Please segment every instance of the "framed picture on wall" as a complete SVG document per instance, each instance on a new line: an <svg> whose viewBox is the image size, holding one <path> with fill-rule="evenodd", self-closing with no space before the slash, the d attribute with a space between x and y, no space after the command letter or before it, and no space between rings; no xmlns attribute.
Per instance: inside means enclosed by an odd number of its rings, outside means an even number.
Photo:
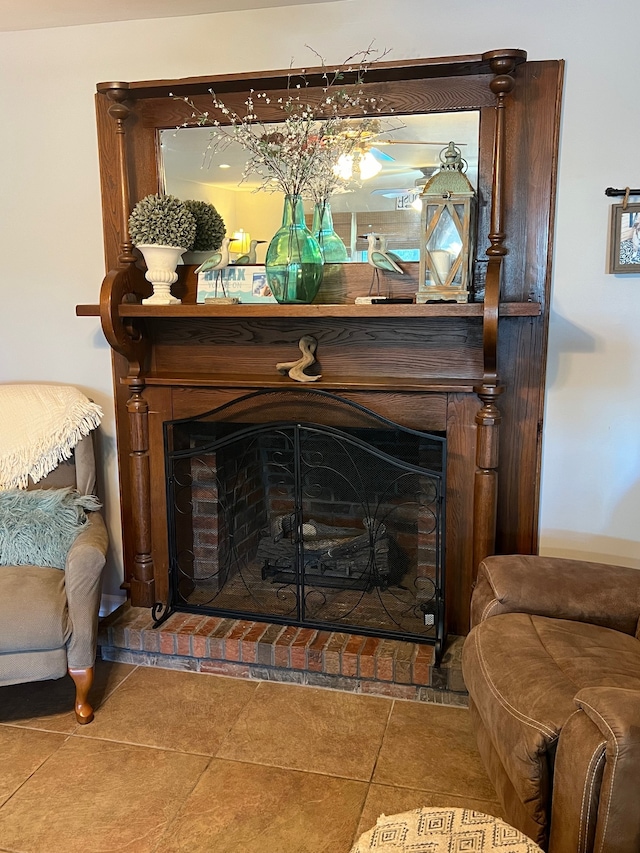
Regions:
<svg viewBox="0 0 640 853"><path fill-rule="evenodd" d="M612 205L609 241L609 265L608 272L618 274L631 273L640 274L640 203L622 205L624 204Z"/></svg>

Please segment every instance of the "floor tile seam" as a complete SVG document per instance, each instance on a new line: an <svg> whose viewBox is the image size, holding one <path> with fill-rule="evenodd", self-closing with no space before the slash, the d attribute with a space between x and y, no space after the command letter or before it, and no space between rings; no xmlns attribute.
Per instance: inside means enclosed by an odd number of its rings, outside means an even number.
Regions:
<svg viewBox="0 0 640 853"><path fill-rule="evenodd" d="M390 722L395 705L395 699L392 699L385 724L385 727L373 763L369 780L369 785L372 782L386 736L389 728Z"/></svg>
<svg viewBox="0 0 640 853"><path fill-rule="evenodd" d="M62 732L59 730L43 728L35 725L28 725L24 723L18 723L5 722L0 723L0 727L3 727L20 730L21 731L38 732L50 734L57 734L65 737L69 736L70 732ZM77 723L73 723L74 727L76 727Z"/></svg>
<svg viewBox="0 0 640 853"><path fill-rule="evenodd" d="M139 669L141 668L140 665L134 664L132 666L132 670L107 693L101 698L100 704L95 710L103 707L108 700L123 684L127 682L132 675Z"/></svg>
<svg viewBox="0 0 640 853"><path fill-rule="evenodd" d="M78 726L79 730L72 733L69 737L89 741L104 743L108 743L120 746L132 747L176 754L181 755L188 755L210 759L216 757L213 753L198 752L165 746L161 746L117 739L88 734L83 733L84 726Z"/></svg>
<svg viewBox="0 0 640 853"><path fill-rule="evenodd" d="M363 799L362 804L357 816L357 821L355 824L354 834L351 840L351 845L349 849L350 851L359 839L361 834L358 832L369 797L371 782L367 782L366 789Z"/></svg>
<svg viewBox="0 0 640 853"><path fill-rule="evenodd" d="M5 807L28 782L54 757L65 745L70 739L71 735L66 734L61 736L65 739L49 754L45 757L31 773L17 786L0 806L0 815ZM16 851L16 853L22 853L22 851Z"/></svg>
<svg viewBox="0 0 640 853"><path fill-rule="evenodd" d="M354 834L351 840L350 851L355 846L361 836L362 832L359 832L360 825L362 821L363 814L369 798L371 783L367 783L367 785L361 808L360 808L355 826Z"/></svg>
<svg viewBox="0 0 640 853"><path fill-rule="evenodd" d="M228 726L221 738L219 748L213 753L212 758L215 758L233 729L240 719L242 715L248 707L255 699L260 686L264 682L260 682L256 683L251 694L239 709L233 720L229 722ZM221 701L225 701L224 700L221 696Z"/></svg>
<svg viewBox="0 0 640 853"><path fill-rule="evenodd" d="M251 767L270 767L274 769L297 773L301 773L324 778L337 779L343 781L354 782L368 786L371 783L366 779L320 771L282 765L264 761L250 761L246 759L238 759L220 755L215 755L212 759L244 765Z"/></svg>
<svg viewBox="0 0 640 853"><path fill-rule="evenodd" d="M399 784L389 781L380 781L373 778L371 782L372 785L409 790L419 791L426 794L431 794L439 796L450 797L465 798L470 801L491 803L502 808L501 804L498 800L487 797L470 796L466 793L455 792L448 790L443 790L421 787L419 783L415 782L411 784Z"/></svg>
<svg viewBox="0 0 640 853"><path fill-rule="evenodd" d="M67 739L72 733L71 731L62 731L54 729L50 729L28 725L17 723L0 723L0 726L25 732L52 734L58 735ZM77 728L77 724L74 723L74 727Z"/></svg>
<svg viewBox="0 0 640 853"><path fill-rule="evenodd" d="M168 836L168 834L173 826L182 816L188 801L205 774L209 769L215 758L211 756L202 771L197 777L190 788L186 793L179 808L176 811L175 815L167 822L156 843L154 844L150 853L162 853L164 846L164 841Z"/></svg>

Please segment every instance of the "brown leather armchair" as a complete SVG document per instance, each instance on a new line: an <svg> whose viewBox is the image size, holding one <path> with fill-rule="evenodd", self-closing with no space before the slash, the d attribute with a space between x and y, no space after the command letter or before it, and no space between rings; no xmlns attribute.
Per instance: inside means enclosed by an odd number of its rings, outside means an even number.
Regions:
<svg viewBox="0 0 640 853"><path fill-rule="evenodd" d="M551 853L637 853L640 849L640 634L640 572L634 569L565 559L530 556L495 556L482 561L472 599L472 628L463 646L463 674L470 696L471 714L480 752L503 806L507 820Z"/></svg>

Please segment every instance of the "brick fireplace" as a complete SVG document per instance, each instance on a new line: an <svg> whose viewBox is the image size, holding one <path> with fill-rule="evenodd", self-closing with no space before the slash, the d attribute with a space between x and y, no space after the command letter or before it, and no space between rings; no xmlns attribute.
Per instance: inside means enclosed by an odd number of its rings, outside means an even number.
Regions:
<svg viewBox="0 0 640 853"><path fill-rule="evenodd" d="M335 394L313 389L254 392L199 417L165 423L165 452L167 465L170 595L160 621L175 611L247 619L433 644L439 662L444 645L444 545L446 441L444 437L405 428Z"/></svg>
<svg viewBox="0 0 640 853"><path fill-rule="evenodd" d="M158 307L141 304L151 290L129 240L126 223L134 202L161 187L157 155L158 131L182 122L173 94L194 99L199 108L207 109L211 87L241 105L258 78L266 91L280 92L289 83L291 70L213 77L98 84L96 98L103 201L106 270L98 305L77 306L79 316L98 316L112 350L125 568L124 584L130 604L107 625L103 647L133 656L174 657L190 669L211 666L264 667L270 672L306 673L306 677L353 678L368 686L372 670L382 679L392 671L399 684L418 689L419 649L432 652L434 648L400 639L364 637L353 676L353 641L347 632L207 614L175 613L157 630L151 629L151 607L161 613L170 600L170 553L167 517L164 423L198 417L254 391L289 389L291 380L278 374L275 365L296 355L303 334L318 340L319 389L360 405L408 429L446 436L445 635L462 635L468 630L470 596L479 559L490 553L535 553L537 549L539 479L555 194L563 63L555 60L528 62L525 51L505 49L473 55L383 63L369 79L374 93L381 87L390 108L398 112L480 111L477 235L472 301L467 304L354 304L370 287L370 267L356 263L329 267L314 305L199 305L194 266L184 265L173 291L182 304ZM406 274L393 281L394 296L411 297L418 289L418 265L406 264ZM228 531L223 518L202 533L223 542ZM310 74L310 86L322 87L321 74ZM342 518L328 521L344 528Z"/></svg>

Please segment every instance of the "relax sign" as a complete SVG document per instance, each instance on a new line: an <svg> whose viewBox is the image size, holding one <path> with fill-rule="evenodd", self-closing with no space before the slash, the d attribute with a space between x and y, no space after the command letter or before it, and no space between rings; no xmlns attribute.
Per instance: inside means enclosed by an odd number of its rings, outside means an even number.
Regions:
<svg viewBox="0 0 640 853"><path fill-rule="evenodd" d="M275 299L267 283L266 274L264 265L237 266L230 265L222 270L209 270L198 274L197 303L204 303L207 298L225 296L239 299L240 303L275 303Z"/></svg>

